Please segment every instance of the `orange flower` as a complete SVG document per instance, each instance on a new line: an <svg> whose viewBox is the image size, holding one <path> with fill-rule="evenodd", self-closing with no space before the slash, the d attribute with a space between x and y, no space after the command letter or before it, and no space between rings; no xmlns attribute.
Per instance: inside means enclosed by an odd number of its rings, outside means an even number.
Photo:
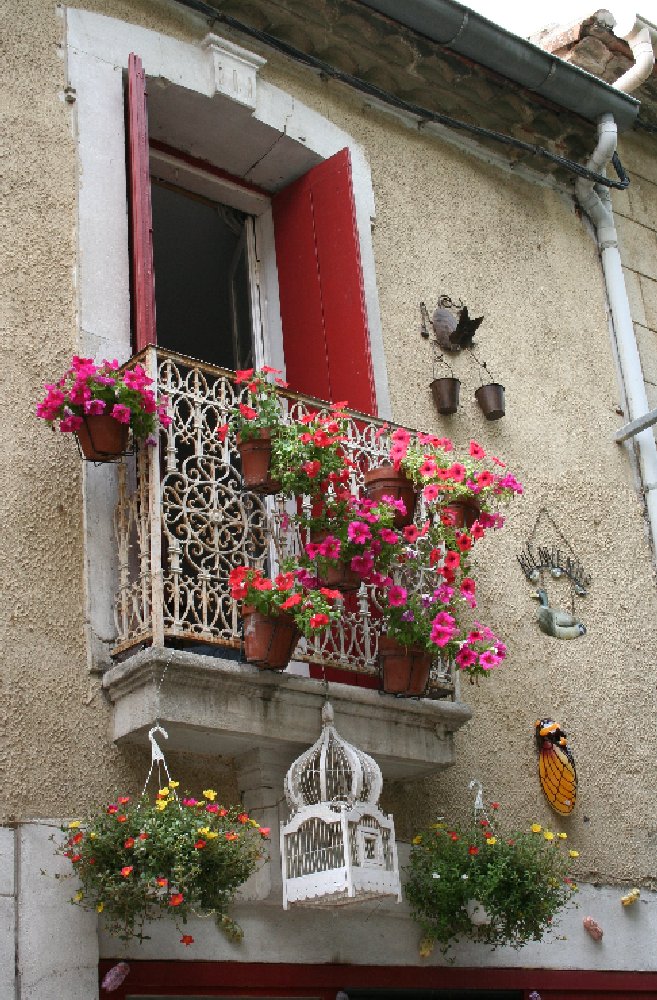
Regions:
<svg viewBox="0 0 657 1000"><path fill-rule="evenodd" d="M127 821L127 816L123 814L116 817L118 822L123 823Z"/></svg>
<svg viewBox="0 0 657 1000"><path fill-rule="evenodd" d="M205 847L207 842L203 839L199 839L199 840L195 842L194 847L199 850Z"/></svg>
<svg viewBox="0 0 657 1000"><path fill-rule="evenodd" d="M227 832L225 835L225 839L229 841L233 841L238 839L238 834L233 832Z"/></svg>
<svg viewBox="0 0 657 1000"><path fill-rule="evenodd" d="M479 851L479 848L471 845L468 849L468 853L473 856L478 855Z"/></svg>
<svg viewBox="0 0 657 1000"><path fill-rule="evenodd" d="M188 946L194 943L194 939L192 935L185 934L181 937L180 942L186 946Z"/></svg>
<svg viewBox="0 0 657 1000"><path fill-rule="evenodd" d="M81 841L83 840L84 834L81 832L79 832L72 838L71 843L73 844L77 844Z"/></svg>
<svg viewBox="0 0 657 1000"><path fill-rule="evenodd" d="M148 839L148 834L144 831L142 831L139 835L139 839L143 841L147 839Z"/></svg>
<svg viewBox="0 0 657 1000"><path fill-rule="evenodd" d="M237 818L240 823L244 824L248 822L249 818L248 814L244 813L240 813Z"/></svg>
<svg viewBox="0 0 657 1000"><path fill-rule="evenodd" d="M128 837L124 843L124 848L129 849L133 848L135 843L135 841L133 837Z"/></svg>
<svg viewBox="0 0 657 1000"><path fill-rule="evenodd" d="M111 815L116 814L118 811L118 806L114 804L110 804L107 809L107 813Z"/></svg>
<svg viewBox="0 0 657 1000"><path fill-rule="evenodd" d="M126 804L130 801L130 797L128 796L118 797L118 803L122 805Z"/></svg>
<svg viewBox="0 0 657 1000"><path fill-rule="evenodd" d="M156 884L160 887L166 887L168 884L168 879L164 877L160 877L156 878Z"/></svg>
<svg viewBox="0 0 657 1000"><path fill-rule="evenodd" d="M169 901L169 905L174 907L178 906L182 903L184 898L182 893L175 893L170 896Z"/></svg>
<svg viewBox="0 0 657 1000"><path fill-rule="evenodd" d="M129 877L133 870L133 866L131 865L129 866L124 866L121 870L121 875L124 877Z"/></svg>
<svg viewBox="0 0 657 1000"><path fill-rule="evenodd" d="M267 837L270 833L271 828L267 827L260 827L259 831L262 837Z"/></svg>

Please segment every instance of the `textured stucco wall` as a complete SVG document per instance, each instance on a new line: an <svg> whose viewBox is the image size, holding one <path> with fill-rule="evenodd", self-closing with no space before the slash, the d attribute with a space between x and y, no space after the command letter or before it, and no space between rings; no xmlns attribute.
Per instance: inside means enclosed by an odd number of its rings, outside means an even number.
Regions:
<svg viewBox="0 0 657 1000"><path fill-rule="evenodd" d="M458 736L459 765L433 781L385 792L403 836L438 812L459 817L470 807L469 778L482 779L488 797L502 801L509 821L553 823L538 786L532 738L535 717L553 714L571 734L581 780L580 804L566 827L582 854L582 871L606 882L652 876L656 828L651 788L656 754L653 653L657 629L657 604L648 546L626 452L612 443L618 397L609 343L603 285L594 243L569 198L494 168L451 145L422 135L375 111L362 115L362 103L336 84L325 84L264 51L270 61L261 74L348 131L362 144L371 166L377 206L374 242L394 418L452 436L462 445L473 437L502 457L527 485L527 498L515 505L507 529L480 546L481 616L509 642L509 663L485 684L462 690L476 717ZM72 442L52 436L32 416L40 383L60 370L76 346L75 309L76 219L76 154L69 109L63 100L62 22L54 6L33 1L7 10L9 55L2 65L8 108L3 127L9 140L6 244L11 262L7 282L4 413L3 605L0 617L2 738L0 764L13 778L2 787L2 816L71 815L119 787L138 790L146 759L128 759L108 743L108 710L96 678L88 676L84 644L81 467ZM463 409L452 419L437 418L429 396L430 348L419 337L418 303L443 293L465 298L474 313L487 316L479 337L481 354L507 388L507 418L487 425L472 398L478 374L464 357L454 361L463 385ZM570 644L549 640L534 625L535 604L514 559L545 504L593 576L591 596L579 606L590 633ZM84 7L193 41L204 36L204 25L171 4L107 2L86 3ZM214 761L175 761L184 783L222 779ZM551 587L556 603L566 604L566 587Z"/></svg>

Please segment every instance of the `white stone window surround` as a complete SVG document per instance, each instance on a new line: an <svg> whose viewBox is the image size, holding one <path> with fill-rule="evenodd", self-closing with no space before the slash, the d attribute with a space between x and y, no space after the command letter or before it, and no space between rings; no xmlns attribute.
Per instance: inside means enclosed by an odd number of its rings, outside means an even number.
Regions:
<svg viewBox="0 0 657 1000"><path fill-rule="evenodd" d="M271 190L281 188L315 164L346 147L350 148L355 204L376 392L380 416L391 417L371 233L375 207L370 171L364 153L351 136L279 88L257 78L265 59L213 34L192 45L119 20L78 9L64 9L66 42L67 84L73 103L79 167L77 300L80 352L96 358L109 357L125 361L131 355L128 232L126 197L124 103L123 78L131 51L141 57L149 86L149 108L170 100L173 116L177 101L193 100L204 115L215 116L218 135L223 124L235 118L245 142L265 127L275 138L270 155L256 162L246 178ZM115 634L113 612L117 578L117 552L112 528L116 494L116 469L86 464L84 471L84 492L87 646L90 669L102 669L110 663L109 651ZM266 360L278 367L284 367L272 214L270 206L257 198L236 206L254 215ZM187 115L179 112L174 124L184 132Z"/></svg>

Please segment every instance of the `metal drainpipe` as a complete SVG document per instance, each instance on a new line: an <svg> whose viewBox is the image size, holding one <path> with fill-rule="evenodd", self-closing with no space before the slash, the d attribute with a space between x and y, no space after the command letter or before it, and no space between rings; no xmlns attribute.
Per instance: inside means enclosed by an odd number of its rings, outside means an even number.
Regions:
<svg viewBox="0 0 657 1000"><path fill-rule="evenodd" d="M628 421L647 414L649 407L639 353L624 279L609 189L598 188L590 181L578 178L575 188L578 202L594 224L598 241L620 364L621 376L628 409ZM635 435L653 550L657 554L657 445L651 428ZM592 169L602 170L616 149L617 135L616 125L611 114L601 115L598 127L598 144L587 165Z"/></svg>
<svg viewBox="0 0 657 1000"><path fill-rule="evenodd" d="M610 191L580 177L575 184L577 200L595 226L619 359L622 384L629 412L628 422L644 415L650 410L621 262ZM655 59L651 42L656 30L635 18L621 30L633 52L635 63L613 86L628 92L636 88L651 74ZM657 554L657 447L652 427L635 436L653 551ZM598 143L588 163L588 167L601 173L617 148L617 126L611 114L602 114L598 124Z"/></svg>

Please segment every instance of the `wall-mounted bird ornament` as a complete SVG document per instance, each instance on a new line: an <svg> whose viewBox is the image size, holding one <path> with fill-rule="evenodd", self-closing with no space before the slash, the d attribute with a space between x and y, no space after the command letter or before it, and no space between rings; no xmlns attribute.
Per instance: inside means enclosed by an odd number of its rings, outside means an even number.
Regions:
<svg viewBox="0 0 657 1000"><path fill-rule="evenodd" d="M435 310L430 318L424 302L420 304L422 319L421 333L425 338L429 338L429 325L433 330L436 344L445 351L453 353L472 348L474 335L483 321L484 317L469 318L468 307L460 300L456 302L444 294L439 299Z"/></svg>
<svg viewBox="0 0 657 1000"><path fill-rule="evenodd" d="M539 773L542 789L551 807L561 815L570 815L575 805L577 794L577 778L574 757L567 744L566 734L554 720L546 718L535 721L535 731L539 756Z"/></svg>
<svg viewBox="0 0 657 1000"><path fill-rule="evenodd" d="M547 590L540 588L535 591L534 596L539 602L539 607L537 611L537 618L540 629L547 635L561 639L574 639L586 634L586 626L572 614L563 610L550 608Z"/></svg>

